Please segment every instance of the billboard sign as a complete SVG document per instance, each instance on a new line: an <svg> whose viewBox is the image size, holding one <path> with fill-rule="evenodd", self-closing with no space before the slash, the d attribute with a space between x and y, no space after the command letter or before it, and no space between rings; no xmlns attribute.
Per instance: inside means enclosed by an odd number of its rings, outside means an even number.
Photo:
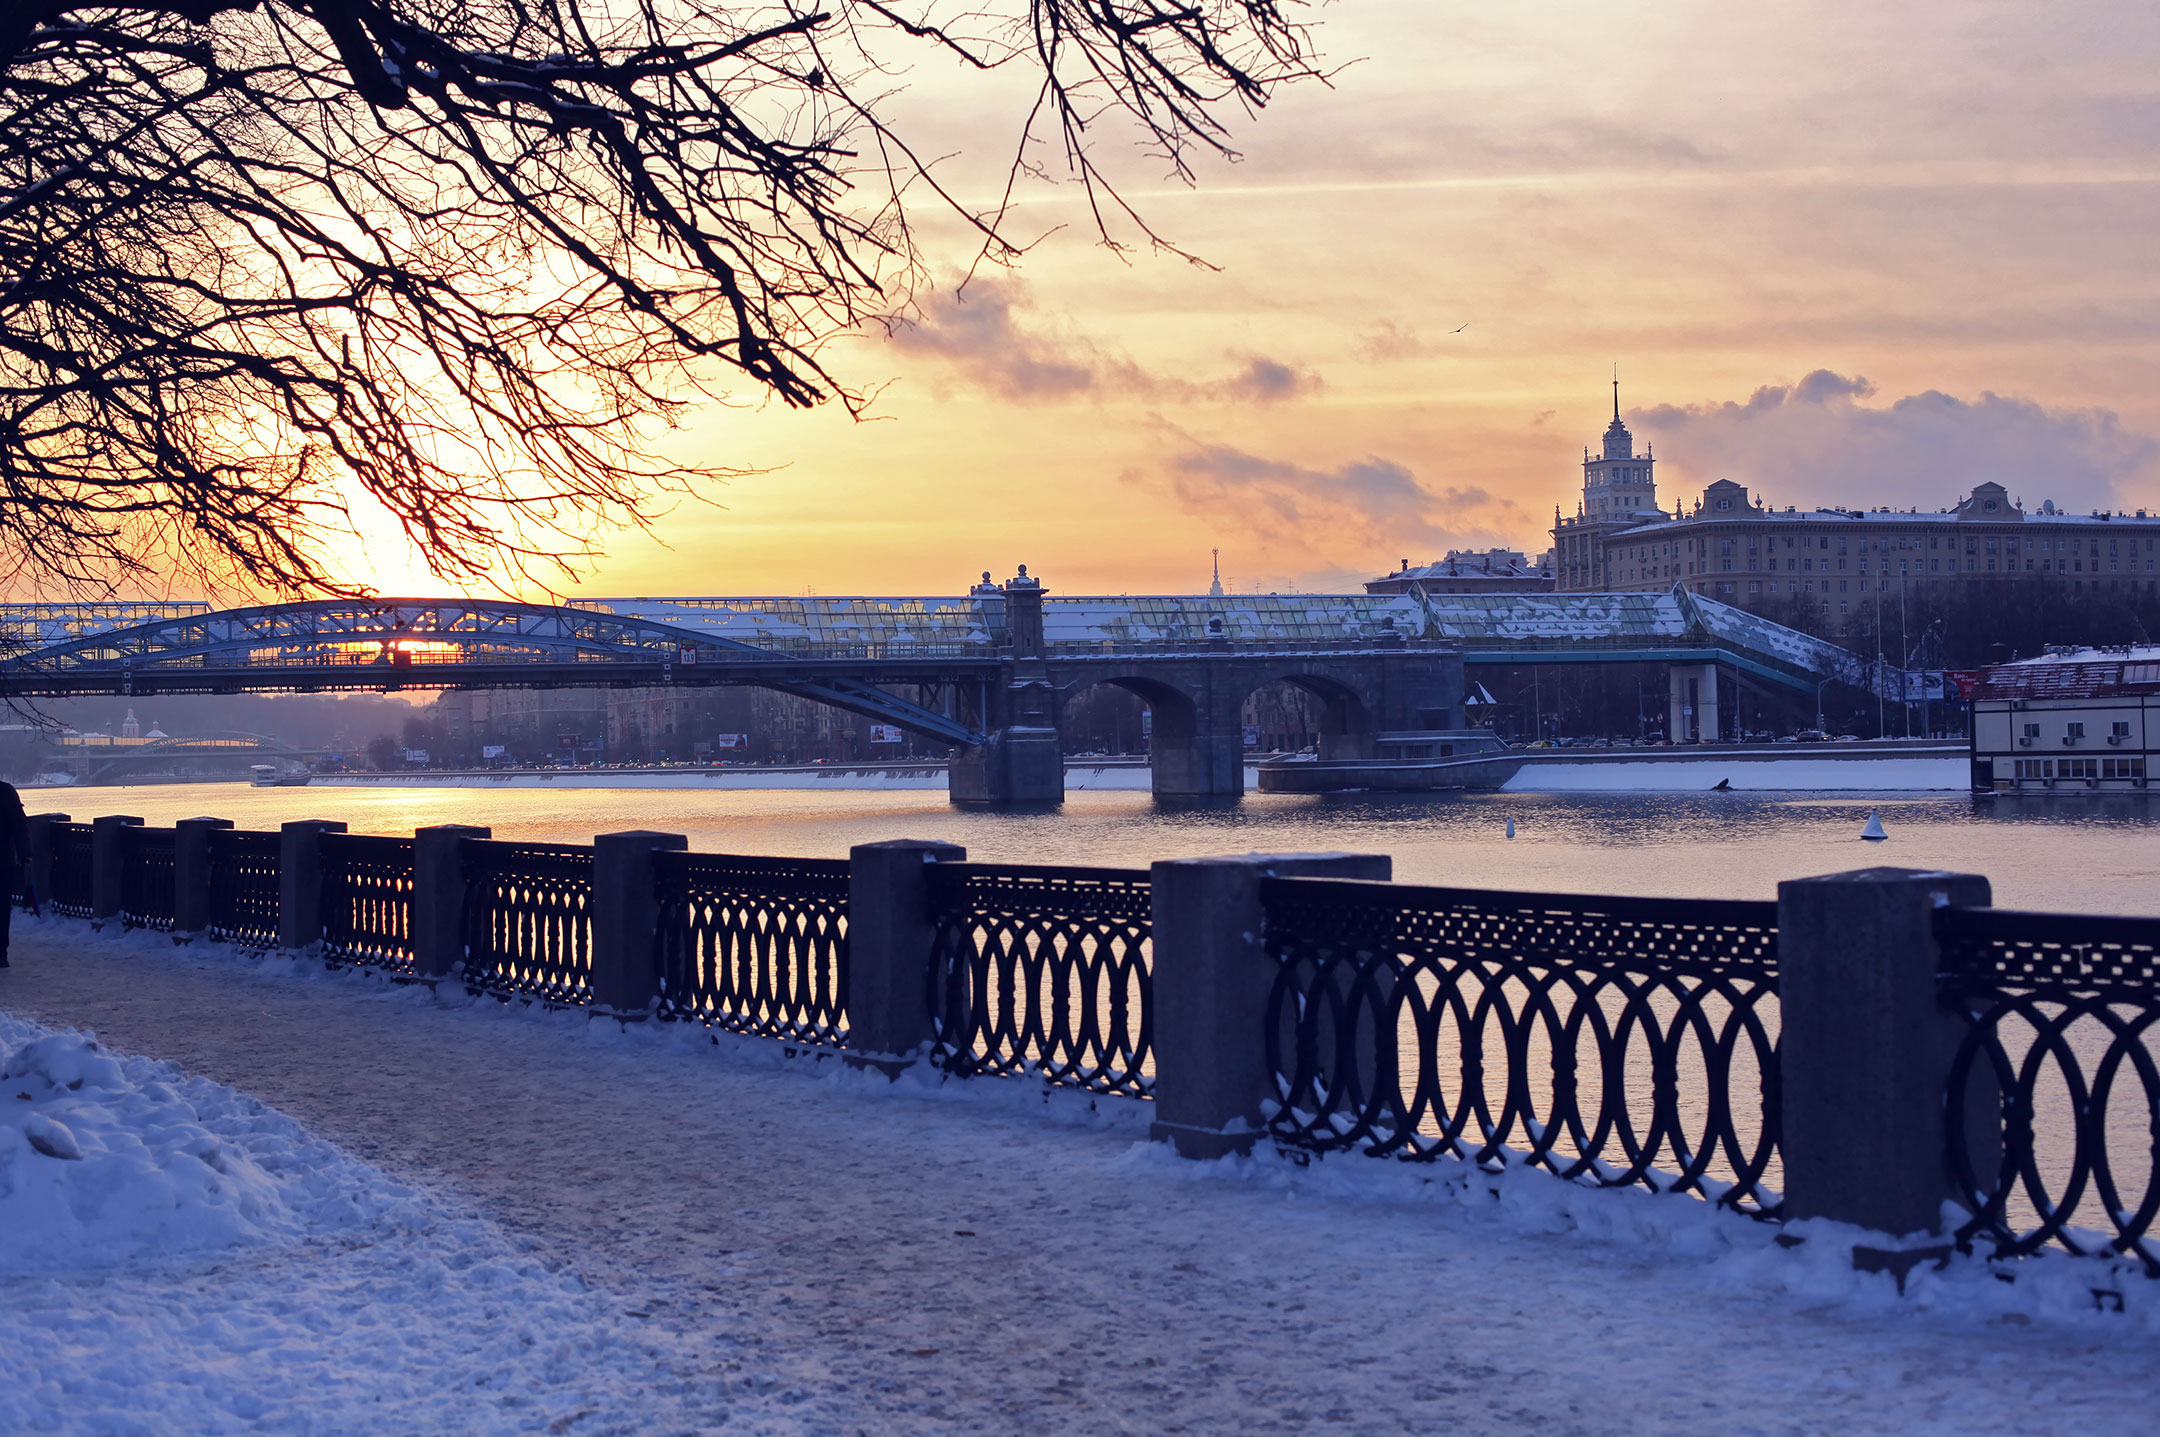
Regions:
<svg viewBox="0 0 2160 1437"><path fill-rule="evenodd" d="M904 742L904 735L901 729L895 726L883 724L871 724L870 729L870 742L874 744L899 744Z"/></svg>

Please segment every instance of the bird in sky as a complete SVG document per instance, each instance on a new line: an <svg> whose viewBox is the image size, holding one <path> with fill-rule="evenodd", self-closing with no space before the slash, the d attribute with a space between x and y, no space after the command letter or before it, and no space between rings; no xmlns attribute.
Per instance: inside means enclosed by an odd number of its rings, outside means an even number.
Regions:
<svg viewBox="0 0 2160 1437"><path fill-rule="evenodd" d="M1467 329L1468 325L1467 322L1463 325L1449 332L1452 334L1458 334Z"/></svg>

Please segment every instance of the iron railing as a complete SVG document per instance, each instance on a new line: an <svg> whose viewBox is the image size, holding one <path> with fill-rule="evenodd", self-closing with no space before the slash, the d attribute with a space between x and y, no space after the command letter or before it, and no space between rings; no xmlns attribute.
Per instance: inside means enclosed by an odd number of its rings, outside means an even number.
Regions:
<svg viewBox="0 0 2160 1437"><path fill-rule="evenodd" d="M1998 1256L2026 1255L2053 1244L2078 1254L2131 1254L2160 1275L2160 1246L2152 1230L2160 1199L2160 919L2099 917L1948 907L1937 912L1938 991L1964 1030L1947 1079L1947 1162L1954 1191L1971 1215L1956 1234L1961 1244L1989 1242Z"/></svg>
<svg viewBox="0 0 2160 1437"><path fill-rule="evenodd" d="M319 836L323 956L408 973L413 963L411 913L414 884L414 844L411 838L326 832Z"/></svg>
<svg viewBox="0 0 2160 1437"><path fill-rule="evenodd" d="M849 865L846 860L787 859L659 851L654 857L659 916L656 933L660 1015L792 1041L839 1044L847 1029L843 1004L847 986Z"/></svg>
<svg viewBox="0 0 2160 1437"><path fill-rule="evenodd" d="M280 873L282 840L279 833L214 828L207 836L210 871L210 887L207 932L211 938L251 949L268 950L278 945L281 905Z"/></svg>
<svg viewBox="0 0 2160 1437"><path fill-rule="evenodd" d="M88 918L93 908L92 879L92 825L84 823L56 822L51 825L50 895L42 895L54 913L62 916Z"/></svg>
<svg viewBox="0 0 2160 1437"><path fill-rule="evenodd" d="M1153 1089L1151 885L1147 871L939 863L928 874L936 923L929 1003L935 1032L935 1057L948 1071L967 1074L1024 1074L1096 1092L1148 1097Z"/></svg>
<svg viewBox="0 0 2160 1437"><path fill-rule="evenodd" d="M150 828L132 824L118 830L121 859L121 918L124 929L144 928L170 933L175 925L175 831L170 828Z"/></svg>
<svg viewBox="0 0 2160 1437"><path fill-rule="evenodd" d="M1267 1044L1280 1099L1268 1122L1274 1138L1288 1145L1418 1159L1452 1156L1490 1167L1525 1161L1572 1180L1696 1192L1740 1211L1775 1217L1780 1205L1776 904L1763 902L1631 899L1413 887L1349 880L1278 878L1264 882L1265 944L1278 966L1268 1009Z"/></svg>
<svg viewBox="0 0 2160 1437"><path fill-rule="evenodd" d="M590 1002L593 849L583 846L467 839L463 842L465 895L463 979L469 989L505 995L524 995L555 1004L578 1005Z"/></svg>

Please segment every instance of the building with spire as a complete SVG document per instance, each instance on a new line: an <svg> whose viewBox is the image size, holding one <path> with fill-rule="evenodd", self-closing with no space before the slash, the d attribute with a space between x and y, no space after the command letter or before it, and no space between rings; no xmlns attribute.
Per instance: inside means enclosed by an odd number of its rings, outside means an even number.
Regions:
<svg viewBox="0 0 2160 1437"><path fill-rule="evenodd" d="M1612 420L1603 436L1601 453L1584 450L1582 495L1572 521L1555 510L1553 563L1557 588L1564 590L1601 590L1613 587L1603 541L1615 533L1666 520L1656 498L1654 454L1648 449L1636 455L1632 436L1621 418L1618 379L1614 373Z"/></svg>
<svg viewBox="0 0 2160 1437"><path fill-rule="evenodd" d="M2018 579L2054 580L2076 591L2160 595L2160 514L2099 511L2080 516L2059 511L2050 500L2031 511L2001 483L1982 480L1957 502L1940 510L1776 507L1729 478L1710 483L1694 506L1664 513L1657 500L1652 453L1637 454L1621 415L1615 376L1613 416L1597 456L1585 450L1582 498L1573 517L1555 511L1552 563L1556 591L1601 592L1669 589L1678 584L1717 600L1747 606L1798 599L1818 605L1827 617L1846 615L1854 604L1914 585L1995 585Z"/></svg>

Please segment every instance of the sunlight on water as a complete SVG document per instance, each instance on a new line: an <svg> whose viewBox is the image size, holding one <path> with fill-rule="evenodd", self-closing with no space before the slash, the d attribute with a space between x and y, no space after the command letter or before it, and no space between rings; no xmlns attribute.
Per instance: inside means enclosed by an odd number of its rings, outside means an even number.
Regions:
<svg viewBox="0 0 2160 1437"><path fill-rule="evenodd" d="M102 813L135 813L156 826L203 813L261 829L298 817L343 820L353 831L403 834L428 823L491 825L497 838L583 843L597 832L642 828L684 833L696 851L839 858L854 843L905 837L955 841L983 861L1137 867L1156 859L1251 851L1349 850L1392 854L1397 882L1586 893L1770 899L1780 879L1883 865L1985 874L2001 907L2160 914L2160 803L2135 794L2022 800L1744 795L1250 795L1235 804L1171 807L1138 793L1076 792L1055 812L957 811L936 791L500 790L309 788L255 789L241 783L35 791L25 796L31 811L66 809L79 821ZM1865 844L1857 836L1869 809L1880 810L1890 841ZM1512 816L1518 837L1503 836Z"/></svg>

